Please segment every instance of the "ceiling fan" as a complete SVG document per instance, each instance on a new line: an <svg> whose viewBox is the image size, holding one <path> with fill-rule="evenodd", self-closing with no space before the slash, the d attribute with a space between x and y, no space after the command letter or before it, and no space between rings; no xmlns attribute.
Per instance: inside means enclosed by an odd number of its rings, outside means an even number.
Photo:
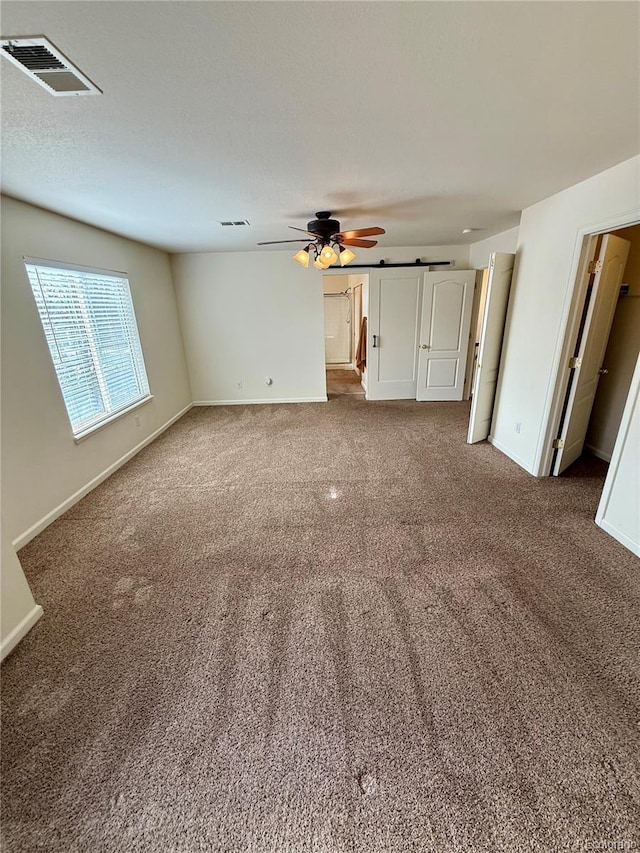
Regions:
<svg viewBox="0 0 640 853"><path fill-rule="evenodd" d="M326 269L340 259L341 266L345 266L356 257L355 253L348 247L352 246L364 248L370 248L376 245L377 241L373 240L361 239L368 236L385 234L385 230L380 227L374 227L345 231L340 231L340 221L331 218L331 212L327 211L316 212L316 219L307 222L307 230L290 226L294 230L300 231L313 238L310 242L308 238L293 240L271 241L258 243L257 245L267 245L296 242L304 242L308 244L292 257L304 267L309 267L310 261L316 269Z"/></svg>

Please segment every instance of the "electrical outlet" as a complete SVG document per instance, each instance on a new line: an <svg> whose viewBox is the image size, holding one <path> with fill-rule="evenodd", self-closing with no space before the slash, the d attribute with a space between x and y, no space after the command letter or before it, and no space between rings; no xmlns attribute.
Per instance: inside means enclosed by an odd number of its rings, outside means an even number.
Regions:
<svg viewBox="0 0 640 853"><path fill-rule="evenodd" d="M240 379L237 383L237 389L243 389L243 381L241 380Z"/></svg>
<svg viewBox="0 0 640 853"><path fill-rule="evenodd" d="M515 432L519 434L520 432L521 434L521 426L522 426L521 422L516 422L515 427Z"/></svg>
<svg viewBox="0 0 640 853"><path fill-rule="evenodd" d="M135 415L134 418L134 422L137 428L141 426L141 420L139 415Z"/></svg>

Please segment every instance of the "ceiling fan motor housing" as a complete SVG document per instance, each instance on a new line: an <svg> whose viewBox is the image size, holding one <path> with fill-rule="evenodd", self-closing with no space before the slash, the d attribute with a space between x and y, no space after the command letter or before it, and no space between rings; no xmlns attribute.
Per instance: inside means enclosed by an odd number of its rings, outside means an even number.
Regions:
<svg viewBox="0 0 640 853"><path fill-rule="evenodd" d="M307 222L307 230L316 234L324 241L328 242L333 235L340 232L340 224L338 220L329 218L331 213L326 211L316 212L317 219Z"/></svg>

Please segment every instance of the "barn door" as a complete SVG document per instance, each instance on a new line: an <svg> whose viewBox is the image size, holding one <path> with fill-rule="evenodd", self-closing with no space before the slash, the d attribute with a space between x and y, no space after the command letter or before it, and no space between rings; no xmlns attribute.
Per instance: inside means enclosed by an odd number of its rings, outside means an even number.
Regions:
<svg viewBox="0 0 640 853"><path fill-rule="evenodd" d="M416 399L419 320L424 277L429 274L420 269L394 268L390 269L372 269L370 273L367 361L367 399L376 400L399 399Z"/></svg>

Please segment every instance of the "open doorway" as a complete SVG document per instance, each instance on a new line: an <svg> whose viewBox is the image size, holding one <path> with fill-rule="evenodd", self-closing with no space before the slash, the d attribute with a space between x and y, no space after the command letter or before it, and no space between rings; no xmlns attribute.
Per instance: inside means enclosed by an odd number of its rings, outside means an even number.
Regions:
<svg viewBox="0 0 640 853"><path fill-rule="evenodd" d="M329 399L346 394L364 396L366 389L366 320L368 313L368 273L363 275L347 274L331 274L323 276L325 366L326 370L327 392Z"/></svg>
<svg viewBox="0 0 640 853"><path fill-rule="evenodd" d="M582 476L599 476L604 482L620 425L640 347L640 222L626 227L584 237L588 260L577 283L583 290L582 299L576 304L578 327L567 370L560 370L559 380L565 383L564 398L554 445L550 471L551 475Z"/></svg>

